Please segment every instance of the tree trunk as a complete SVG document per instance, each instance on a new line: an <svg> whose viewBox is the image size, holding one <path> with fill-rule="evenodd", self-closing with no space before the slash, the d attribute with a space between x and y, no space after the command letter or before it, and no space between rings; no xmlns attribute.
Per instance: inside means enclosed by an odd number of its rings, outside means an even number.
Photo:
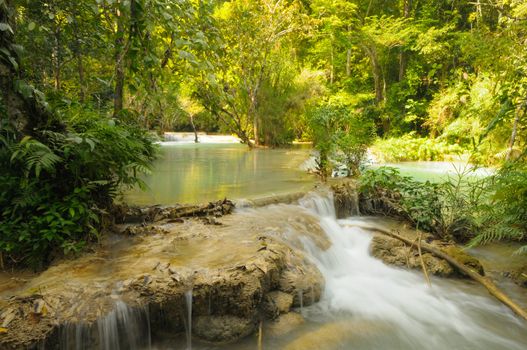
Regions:
<svg viewBox="0 0 527 350"><path fill-rule="evenodd" d="M509 144L509 149L506 156L506 161L508 161L511 159L514 146L516 139L518 123L519 123L520 114L524 106L524 104L522 104L516 111L514 121L513 123L511 136Z"/></svg>
<svg viewBox="0 0 527 350"><path fill-rule="evenodd" d="M190 115L190 123L192 127L194 134L194 142L197 143L199 142L198 137L198 136L194 122L194 117L191 113Z"/></svg>
<svg viewBox="0 0 527 350"><path fill-rule="evenodd" d="M347 49L346 62L346 75L348 78L351 74L351 49L349 48ZM348 30L348 35L351 35L351 26L348 25L347 32Z"/></svg>
<svg viewBox="0 0 527 350"><path fill-rule="evenodd" d="M85 100L86 96L86 91L85 80L83 60L82 53L82 45L78 33L79 31L77 19L75 19L74 25L75 31L74 35L75 37L75 41L74 52L77 63L77 68L79 83L79 100L82 104Z"/></svg>
<svg viewBox="0 0 527 350"><path fill-rule="evenodd" d="M333 44L331 45L330 60L330 85L333 85L334 79L334 55Z"/></svg>
<svg viewBox="0 0 527 350"><path fill-rule="evenodd" d="M407 54L404 50L404 48L400 48L399 59L399 82L403 80L406 72L407 62ZM412 0L404 0L404 4L403 15L406 19L410 17L411 8L412 4Z"/></svg>
<svg viewBox="0 0 527 350"><path fill-rule="evenodd" d="M53 59L54 65L53 63L54 83L54 90L59 91L61 87L61 64L62 66L61 58L60 35L61 33L59 24L56 23L54 33L54 45L52 53Z"/></svg>
<svg viewBox="0 0 527 350"><path fill-rule="evenodd" d="M256 113L254 113L253 119L253 123L254 141L255 145L258 146L260 145L259 132L258 118Z"/></svg>
<svg viewBox="0 0 527 350"><path fill-rule="evenodd" d="M79 82L79 100L82 104L85 101L86 97L86 90L84 73L84 69L82 55L79 50L76 54L78 72Z"/></svg>
<svg viewBox="0 0 527 350"><path fill-rule="evenodd" d="M117 19L117 30L115 42L116 53L115 56L115 78L114 101L114 106L113 117L116 118L123 108L124 83L125 79L125 69L124 65L125 55L124 41L123 24L123 17L119 9L117 11L116 15Z"/></svg>
<svg viewBox="0 0 527 350"><path fill-rule="evenodd" d="M372 72L374 80L375 96L376 104L379 105L384 101L384 81L382 72L382 68L379 62L376 50L375 48L368 48L367 51L369 54L372 67Z"/></svg>

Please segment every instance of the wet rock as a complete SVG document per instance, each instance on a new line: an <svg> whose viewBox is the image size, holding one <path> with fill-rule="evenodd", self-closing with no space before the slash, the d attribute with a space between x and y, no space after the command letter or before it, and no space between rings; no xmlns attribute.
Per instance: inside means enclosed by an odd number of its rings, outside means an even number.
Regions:
<svg viewBox="0 0 527 350"><path fill-rule="evenodd" d="M122 232L122 234L132 236L150 234L165 234L169 232L167 229L159 225L130 225L125 228Z"/></svg>
<svg viewBox="0 0 527 350"><path fill-rule="evenodd" d="M370 249L373 256L381 260L387 264L416 269L421 269L422 267L420 258L417 251L413 249L411 249L402 242L398 240L385 236L378 235L373 238ZM428 253L423 252L422 256L427 270L430 274L446 277L452 276L455 271L447 262Z"/></svg>
<svg viewBox="0 0 527 350"><path fill-rule="evenodd" d="M324 278L318 269L312 265L306 265L302 266L295 266L283 272L279 282L279 289L283 292L287 293L293 296L293 305L296 307L307 306L319 301L324 287Z"/></svg>
<svg viewBox="0 0 527 350"><path fill-rule="evenodd" d="M274 292L267 293L263 305L263 309L265 313L268 318L273 319L277 317L281 314L288 313L293 305L293 295L279 291L272 291Z"/></svg>
<svg viewBox="0 0 527 350"><path fill-rule="evenodd" d="M257 322L255 319L236 317L238 316L225 315L220 316L200 316L195 319L192 326L193 335L203 340L214 343L227 343L235 341L244 337L254 332L257 327Z"/></svg>
<svg viewBox="0 0 527 350"><path fill-rule="evenodd" d="M484 276L484 269L482 265L479 260L470 255L463 250L454 245L450 245L442 248L443 251L454 258L461 263L471 268L480 274Z"/></svg>
<svg viewBox="0 0 527 350"><path fill-rule="evenodd" d="M387 264L415 269L422 269L421 259L416 249L412 249L404 243L396 239L381 235L374 236L370 247L372 256L380 259ZM451 277L458 276L461 274L447 262L445 260L438 258L431 254L423 251L422 257L427 270L430 274L442 277ZM453 245L439 246L437 243L431 242L428 244L435 244L446 253L450 255L462 263L472 268L481 274L484 274L483 268L477 259L469 255L459 248Z"/></svg>
<svg viewBox="0 0 527 350"><path fill-rule="evenodd" d="M345 218L351 216L360 214L359 207L359 196L356 182L349 179L344 180L331 186L331 190L333 191L333 195L337 218Z"/></svg>
<svg viewBox="0 0 527 350"><path fill-rule="evenodd" d="M301 314L294 312L291 312L281 315L274 321L267 324L263 333L274 337L278 337L284 335L293 331L303 324L305 320Z"/></svg>
<svg viewBox="0 0 527 350"><path fill-rule="evenodd" d="M508 277L509 277L517 284L522 287L523 287L527 288L527 265L526 265L507 273Z"/></svg>
<svg viewBox="0 0 527 350"><path fill-rule="evenodd" d="M8 333L0 335L0 348L32 348L45 341L47 348L53 349L61 331L73 324L82 324L91 329L97 329L97 324L115 311L116 303L123 302L132 309L147 309L152 333L178 334L186 330L188 290L192 292L193 335L211 343L221 343L235 341L255 331L265 308L270 319L286 312L294 305L308 305L320 299L324 281L316 266L303 256L300 238L323 236L325 232L307 215L290 215L287 208L274 208L267 215L281 215L285 227L269 228L269 220L249 213L235 217L222 217L223 225L206 227L200 219L187 219L181 224L133 225L145 231L143 235L131 238L124 236L115 241L108 240L103 249L94 254L63 262L46 270L33 284L42 288L41 294L30 298L5 300L1 310L17 310L11 317L4 311L0 321L9 327ZM157 225L170 231L162 235L153 235L146 232ZM289 229L297 234L298 241L283 238ZM329 245L327 238L311 241L319 247ZM225 201L221 209L222 213L231 207ZM214 205L206 207L214 212L219 209ZM292 315L283 318L293 324ZM167 214L158 210L159 215Z"/></svg>
<svg viewBox="0 0 527 350"><path fill-rule="evenodd" d="M367 337L371 337L386 331L386 325L378 322L358 321L342 321L340 322L328 323L309 333L302 335L285 346L283 350L313 350L324 349L349 348L348 342L354 338Z"/></svg>

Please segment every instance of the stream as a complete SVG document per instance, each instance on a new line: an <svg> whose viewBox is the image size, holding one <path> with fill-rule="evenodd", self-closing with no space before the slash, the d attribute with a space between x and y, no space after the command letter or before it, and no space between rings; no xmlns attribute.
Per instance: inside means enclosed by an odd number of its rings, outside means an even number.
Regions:
<svg viewBox="0 0 527 350"><path fill-rule="evenodd" d="M352 217L341 220L336 219L334 206L330 197L311 193L300 201L300 205L278 205L257 209L245 209L237 214L267 218L287 209L297 211L298 215L308 215L317 219L333 245L327 250L321 250L309 235L291 231L282 238L291 239L290 244L295 245L293 238L300 237L301 247L324 275L326 285L319 303L295 309L306 319L291 331L281 334L271 327L263 329L263 349L371 349L489 349L525 349L527 342L526 323L515 316L512 312L492 298L481 286L467 280L432 278L432 287L428 287L421 273L388 266L368 254L372 233L353 226L358 224L377 225L381 227L389 227L394 224L389 220L369 217ZM192 350L217 349L247 350L257 348L257 339L253 335L236 344L217 346L194 343ZM187 340L175 337L153 340L154 348L159 350L184 349ZM526 302L526 295L519 289L514 296ZM274 224L287 226L287 222L274 222Z"/></svg>
<svg viewBox="0 0 527 350"><path fill-rule="evenodd" d="M371 256L369 251L373 233L357 227L358 225L377 226L388 229L410 230L403 225L386 218L354 216L337 221L332 194L319 190L310 192L296 204L279 204L258 208L241 208L223 218L223 224L216 229L190 224L169 224L183 238L169 241L168 237L155 234L135 239L114 238L99 253L53 267L18 289L59 291L70 288L86 306L86 313L92 312L93 305L109 303L113 310L97 320L97 328L88 328L81 323L73 323L61 330L59 349L89 350L94 348L89 341L95 332L99 349L176 350L246 350L258 348L258 334L249 336L236 343L221 345L204 344L192 336L195 316L192 288L184 293L184 303L179 312L184 315L186 332L174 334L161 333L152 328L148 306L131 307L118 296L123 280L132 274L149 273L159 265L159 261L169 261L174 268L199 271L239 265L255 254L255 244L263 235L277 240L298 251L317 267L324 277L325 283L319 303L304 302L314 287L307 284L299 295L300 305L277 322L267 321L262 326L261 349L308 350L365 349L429 349L433 350L456 349L527 349L527 324L490 296L483 287L469 280L432 278L430 288L420 271L412 271L389 266ZM139 204L204 201L224 196L241 198L310 188L315 180L300 168L309 156L309 149L300 148L285 150L247 150L237 145L179 145L164 148L164 160L157 164L153 175L146 179L152 190L143 195L132 191L127 197ZM512 288L505 291L522 306L527 306L527 296L524 289ZM491 258L504 255L495 249L488 253L478 248L477 255ZM8 298L15 288L0 289L0 297ZM320 241L330 242L324 248Z"/></svg>
<svg viewBox="0 0 527 350"><path fill-rule="evenodd" d="M169 205L179 203L201 203L225 198L236 199L254 198L287 193L308 191L313 188L317 178L306 171L315 166L309 145L299 145L281 149L257 149L249 150L247 146L239 143L189 143L185 141L161 142L161 157L155 163L151 174L143 178L147 186L147 191L136 188L127 191L123 199L126 203L140 205ZM372 164L373 168L383 165L398 168L402 175L410 176L419 181L446 181L449 177L454 178L458 172L466 171L467 166L460 162L429 162L422 161L379 164ZM479 168L469 174L473 176L484 176L490 173L489 169Z"/></svg>

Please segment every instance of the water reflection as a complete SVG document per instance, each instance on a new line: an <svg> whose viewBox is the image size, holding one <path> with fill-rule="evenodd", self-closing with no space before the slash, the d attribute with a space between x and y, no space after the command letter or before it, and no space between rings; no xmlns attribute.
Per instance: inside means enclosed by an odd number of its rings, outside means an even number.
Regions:
<svg viewBox="0 0 527 350"><path fill-rule="evenodd" d="M211 144L174 144L162 146L162 157L155 163L152 175L144 177L149 189L144 192L138 189L134 189L125 195L126 202L140 205L157 204L192 203L205 202L226 197L233 198L252 198L272 194L306 190L311 188L315 179L301 168L303 163L309 158L310 152L309 148L296 147L289 149L256 149L251 151L246 146L238 144L219 145Z"/></svg>

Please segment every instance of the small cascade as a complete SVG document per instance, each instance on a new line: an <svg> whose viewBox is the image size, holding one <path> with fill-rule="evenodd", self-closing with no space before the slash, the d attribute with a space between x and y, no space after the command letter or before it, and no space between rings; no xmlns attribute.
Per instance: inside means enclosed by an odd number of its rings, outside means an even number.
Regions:
<svg viewBox="0 0 527 350"><path fill-rule="evenodd" d="M298 289L297 292L299 303L300 310L302 313L303 309L303 291L302 289Z"/></svg>
<svg viewBox="0 0 527 350"><path fill-rule="evenodd" d="M350 210L351 212L351 216L359 216L361 215L360 210L359 198L359 194L357 190L356 190L351 193L350 192L351 199L350 197L351 202L351 206Z"/></svg>
<svg viewBox="0 0 527 350"><path fill-rule="evenodd" d="M131 307L122 301L117 301L113 310L104 317L91 324L82 322L76 323L70 323L61 329L60 340L60 350L86 350L90 349L113 350L138 350L151 349L151 340L149 314L148 308Z"/></svg>
<svg viewBox="0 0 527 350"><path fill-rule="evenodd" d="M185 299L187 315L186 320L186 334L187 346L186 350L191 350L192 348L192 306L193 292L191 288L190 290L186 291L185 294Z"/></svg>
<svg viewBox="0 0 527 350"><path fill-rule="evenodd" d="M315 303L316 302L314 286L310 286L310 290L309 288L310 294L310 303L311 305Z"/></svg>
<svg viewBox="0 0 527 350"><path fill-rule="evenodd" d="M143 309L132 308L122 301L118 301L113 311L105 317L97 322L99 334L99 348L104 350L125 349L137 349L150 345L150 330L147 310Z"/></svg>
<svg viewBox="0 0 527 350"><path fill-rule="evenodd" d="M212 293L209 293L208 296L208 315L212 315Z"/></svg>
<svg viewBox="0 0 527 350"><path fill-rule="evenodd" d="M333 201L333 193L329 191L322 196L316 193L310 193L303 198L299 200L299 204L303 207L313 212L319 216L323 217L336 218L336 212L335 207Z"/></svg>
<svg viewBox="0 0 527 350"><path fill-rule="evenodd" d="M60 349L69 350L83 350L89 348L92 341L90 334L91 334L89 325L82 323L75 324L73 323L68 323L61 329L60 344Z"/></svg>
<svg viewBox="0 0 527 350"><path fill-rule="evenodd" d="M359 217L337 220L332 193L327 195L311 194L301 200L300 205L310 211L319 218L319 223L333 245L328 249L322 250L307 236L302 241L306 253L324 276L325 286L320 302L312 306L305 307L304 314L320 319L331 319L332 315L374 321L384 325L391 331L382 333L387 342L395 341L400 344L395 348L443 349L448 348L479 349L483 343L487 349L519 349L523 348L506 334L501 335L493 329L479 322L478 315L499 315L501 322L515 323L514 316L500 305L486 297L465 293L448 281L435 280L432 288L428 288L419 272L407 271L388 266L370 255L369 248L372 234L353 225L365 219ZM301 292L298 296L302 305Z"/></svg>

